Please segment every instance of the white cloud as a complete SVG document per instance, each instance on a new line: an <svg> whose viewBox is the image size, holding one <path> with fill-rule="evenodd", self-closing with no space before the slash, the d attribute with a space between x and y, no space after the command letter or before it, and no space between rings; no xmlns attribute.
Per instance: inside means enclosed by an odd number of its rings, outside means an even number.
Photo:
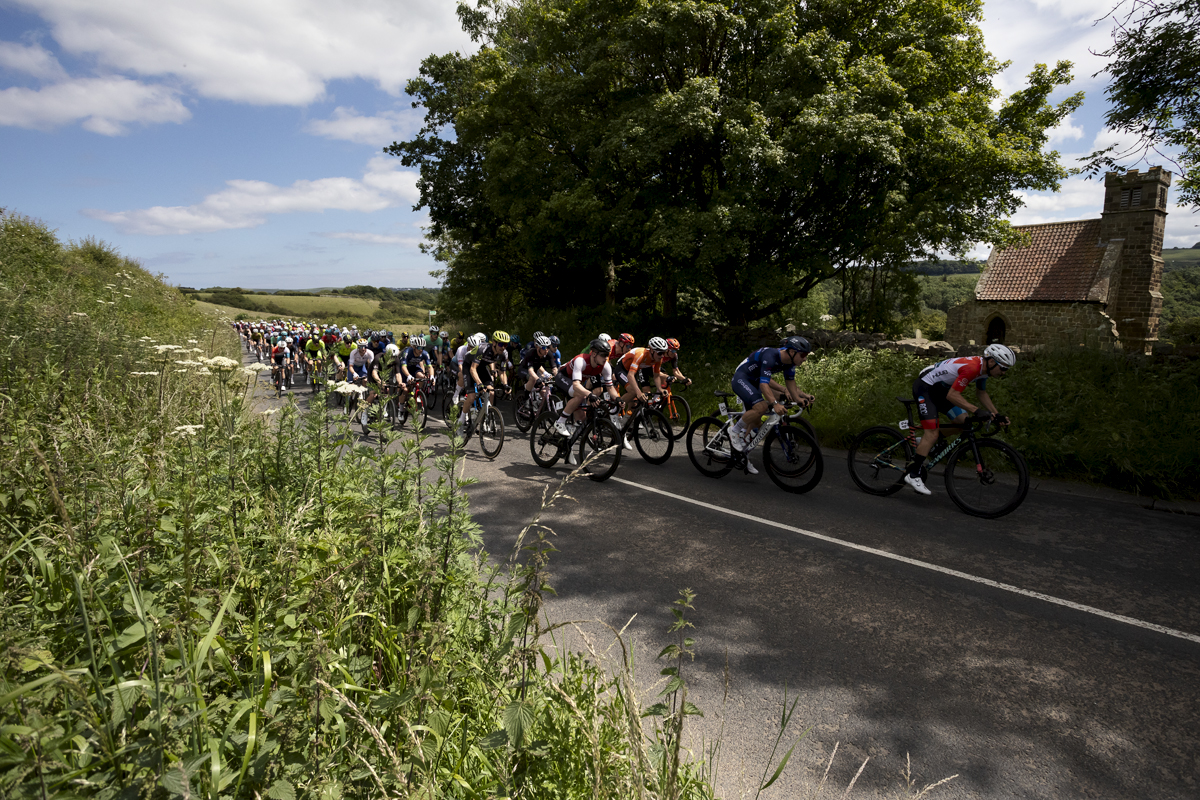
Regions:
<svg viewBox="0 0 1200 800"><path fill-rule="evenodd" d="M400 160L378 155L369 161L362 180L340 177L296 181L288 188L256 180L229 180L226 189L208 196L198 204L187 206L156 206L148 209L114 212L99 210L84 210L88 216L113 224L124 233L152 235L178 235L257 227L265 223L268 215L333 210L372 212L417 200L417 172L398 169Z"/></svg>
<svg viewBox="0 0 1200 800"><path fill-rule="evenodd" d="M14 42L0 41L0 66L21 72L43 80L64 80L68 75L54 56L39 45L21 45Z"/></svg>
<svg viewBox="0 0 1200 800"><path fill-rule="evenodd" d="M984 10L984 19L981 26L989 50L1001 61L1011 61L1012 65L996 79L996 86L1006 95L1024 87L1026 77L1038 62L1052 66L1062 59L1074 64L1072 92L1083 88L1092 91L1103 85L1103 76L1095 78L1090 77L1105 66L1105 59L1092 54L1105 50L1110 44L1111 22L1093 23L1108 13L1114 3L1109 0L990 0Z"/></svg>
<svg viewBox="0 0 1200 800"><path fill-rule="evenodd" d="M1049 131L1048 146L1052 147L1056 144L1070 140L1075 140L1083 138L1084 134L1084 130L1081 126L1073 124L1073 120L1071 115L1067 115L1059 125Z"/></svg>
<svg viewBox="0 0 1200 800"><path fill-rule="evenodd" d="M416 75L420 60L431 53L473 48L455 16L455 4L446 0L347 0L332 3L322 0L195 0L185 3L166 3L156 0L14 0L48 22L53 37L66 53L94 58L105 67L146 77L173 76L206 97L258 104L304 105L324 97L329 80L365 79L394 95L401 93L406 80Z"/></svg>
<svg viewBox="0 0 1200 800"><path fill-rule="evenodd" d="M386 112L371 117L359 115L353 107L337 107L331 119L310 121L305 128L307 132L328 138L376 146L385 146L395 141L406 139L418 130L423 122L423 114L417 110Z"/></svg>
<svg viewBox="0 0 1200 800"><path fill-rule="evenodd" d="M370 244L383 245L401 245L415 248L423 242L422 238L418 237L380 234L365 232L346 231L348 232L333 232L319 234L327 238L338 239Z"/></svg>
<svg viewBox="0 0 1200 800"><path fill-rule="evenodd" d="M48 129L82 120L84 129L110 136L124 134L127 123L143 123L182 122L190 117L190 113L178 98L175 91L165 86L144 84L122 77L104 77L69 80L39 89L12 87L0 90L0 125L40 129Z"/></svg>
<svg viewBox="0 0 1200 800"><path fill-rule="evenodd" d="M1024 207L1013 216L1013 224L1032 224L1036 217L1036 222L1082 218L1099 214L1103 201L1104 190L1102 181L1090 180L1080 177L1063 180L1061 188L1058 192L1017 192L1024 202ZM1060 216L1053 216L1057 211Z"/></svg>

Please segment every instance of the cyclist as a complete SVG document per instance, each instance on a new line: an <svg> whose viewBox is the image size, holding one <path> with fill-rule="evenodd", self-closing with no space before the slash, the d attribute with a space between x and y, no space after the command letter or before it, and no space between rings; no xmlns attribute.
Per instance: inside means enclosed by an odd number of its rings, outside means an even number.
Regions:
<svg viewBox="0 0 1200 800"><path fill-rule="evenodd" d="M537 331L531 344L520 360L518 367L518 381L524 382L526 392L532 392L535 384L539 378L548 377L558 370L560 365L551 351L550 339L540 332Z"/></svg>
<svg viewBox="0 0 1200 800"><path fill-rule="evenodd" d="M671 374L678 380L683 381L686 386L692 385L692 380L684 375L681 371L679 364L679 356L680 344L678 340L674 338L667 338L668 351L660 366L660 372L665 373L670 369ZM660 389L665 388L667 381L665 377L660 375L659 381Z"/></svg>
<svg viewBox="0 0 1200 800"><path fill-rule="evenodd" d="M903 480L919 494L928 495L932 493L920 476L920 471L933 446L940 436L938 414L944 412L952 421L966 412L985 422L994 419L1002 425L1009 425L1009 418L1000 414L985 388L988 377L1000 377L1015 364L1015 353L1003 344L994 343L986 347L983 356L964 357L945 360L923 370L912 385L913 395L917 402L918 415L921 421L922 437L916 449L916 454ZM978 406L968 402L961 392L971 383L975 383Z"/></svg>
<svg viewBox="0 0 1200 800"><path fill-rule="evenodd" d="M310 371L316 372L326 356L326 350L324 342L320 335L319 329L315 328L311 332L304 349L304 356L307 362Z"/></svg>
<svg viewBox="0 0 1200 800"><path fill-rule="evenodd" d="M490 341L479 345L468 351L463 360L464 386L465 395L463 409L469 410L480 391L490 391L496 376L492 370L497 369L497 365L505 363L507 358L507 345L510 340L509 333L498 329L493 334ZM465 430L468 414L462 413L460 421L460 429ZM499 371L498 376L502 384L507 385L506 375Z"/></svg>
<svg viewBox="0 0 1200 800"><path fill-rule="evenodd" d="M347 359L348 375L347 380L354 383L365 383L377 386L379 382L378 364L374 353L369 348L369 341L365 338L361 338L356 341L356 346ZM375 399L375 390L370 390L364 402L367 406Z"/></svg>
<svg viewBox="0 0 1200 800"><path fill-rule="evenodd" d="M403 382L400 397L401 402L405 401L410 386L413 382L423 378L433 379L433 370L429 352L425 350L426 344L424 337L420 335L413 335L409 341L409 347L404 350L400 358L399 368Z"/></svg>
<svg viewBox="0 0 1200 800"><path fill-rule="evenodd" d="M789 336L776 347L765 347L755 351L739 364L731 380L733 392L740 398L747 409L730 429L731 444L736 450L744 451L755 436L761 420L768 410L781 415L787 411L785 407L778 399L779 387L771 381L775 373L782 372L785 380L784 393L787 399L802 406L810 406L815 398L799 389L795 381L795 368L804 362L813 349L810 342L802 336ZM758 472L747 459L748 470L752 475Z"/></svg>
<svg viewBox="0 0 1200 800"><path fill-rule="evenodd" d="M555 429L562 436L569 437L571 433L568 424L580 407L585 397L593 391L585 385L584 380L589 377L598 381L599 385L595 391L605 388L612 399L618 399L619 395L612 382L612 368L609 358L611 347L609 341L598 338L591 341L587 352L574 357L560 368L555 377L555 387L568 396L568 400L555 423ZM576 459L573 453L568 455L568 464L576 466Z"/></svg>
<svg viewBox="0 0 1200 800"><path fill-rule="evenodd" d="M286 391L289 383L289 373L292 363L292 338L288 337L279 341L271 348L271 356L273 364L273 375L279 374L278 380L281 391Z"/></svg>
<svg viewBox="0 0 1200 800"><path fill-rule="evenodd" d="M456 389L452 399L452 403L457 403L461 397L464 390L465 382L464 362L467 354L472 349L483 345L486 341L486 335L480 332L472 335L464 340L463 344L458 347L452 359L451 367L456 375Z"/></svg>

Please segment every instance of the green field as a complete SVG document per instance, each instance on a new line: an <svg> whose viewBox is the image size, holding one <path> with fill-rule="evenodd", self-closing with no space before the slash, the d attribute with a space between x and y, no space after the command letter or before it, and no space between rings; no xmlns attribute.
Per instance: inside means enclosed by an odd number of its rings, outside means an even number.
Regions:
<svg viewBox="0 0 1200 800"><path fill-rule="evenodd" d="M1187 249L1164 249L1162 253L1165 269L1169 270L1193 266L1200 266L1200 248L1191 248Z"/></svg>
<svg viewBox="0 0 1200 800"><path fill-rule="evenodd" d="M369 317L379 310L380 305L379 301L359 298L332 296L313 297L282 295L249 295L251 299L261 302L268 302L285 310L288 314L299 317L307 317L319 314L329 316L344 315ZM195 295L197 299L206 301L212 298L211 293L200 293ZM261 316L273 316L268 314Z"/></svg>

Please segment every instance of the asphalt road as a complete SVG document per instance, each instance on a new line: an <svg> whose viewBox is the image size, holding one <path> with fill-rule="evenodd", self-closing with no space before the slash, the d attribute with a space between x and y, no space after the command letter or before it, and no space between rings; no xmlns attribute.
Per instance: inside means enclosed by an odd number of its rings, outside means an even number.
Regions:
<svg viewBox="0 0 1200 800"><path fill-rule="evenodd" d="M1200 517L1149 510L1118 500L1034 490L1020 510L998 521L979 520L960 514L936 479L932 498L905 491L887 499L865 495L849 482L842 453L828 452L823 482L809 495L786 495L763 475L707 479L693 468L681 445L668 463L655 468L628 452L612 481L572 483L571 497L543 517L555 532L548 613L553 620L600 620L629 629L647 702L652 702L661 648L671 642L669 606L685 586L695 591L696 660L685 667L690 698L706 716L689 720L689 743L697 749L720 738L719 791L725 797L753 796L776 737L784 690L800 701L780 754L808 729L782 778L763 797L809 796L837 744L827 794L838 797L867 757L852 797L893 797L905 785L900 776L909 755L918 786L957 774L933 798L1200 798ZM498 459L484 460L475 441L468 444L466 474L480 479L468 492L489 552L504 559L547 487L567 474L566 468L543 470L532 463L526 439L512 427ZM603 646L608 629L585 621L567 644L580 645L583 631Z"/></svg>

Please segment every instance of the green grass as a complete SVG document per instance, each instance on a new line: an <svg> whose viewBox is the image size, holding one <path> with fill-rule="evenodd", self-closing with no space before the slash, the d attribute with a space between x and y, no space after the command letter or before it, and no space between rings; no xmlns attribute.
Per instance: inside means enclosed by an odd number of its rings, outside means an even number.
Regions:
<svg viewBox="0 0 1200 800"><path fill-rule="evenodd" d="M250 299L262 302L268 302L282 309L289 315L308 320L319 312L324 316L344 316L371 317L379 308L379 301L366 299L334 296L318 297L311 297L280 295L249 295ZM196 298L207 302L211 297L210 293L197 293Z"/></svg>

